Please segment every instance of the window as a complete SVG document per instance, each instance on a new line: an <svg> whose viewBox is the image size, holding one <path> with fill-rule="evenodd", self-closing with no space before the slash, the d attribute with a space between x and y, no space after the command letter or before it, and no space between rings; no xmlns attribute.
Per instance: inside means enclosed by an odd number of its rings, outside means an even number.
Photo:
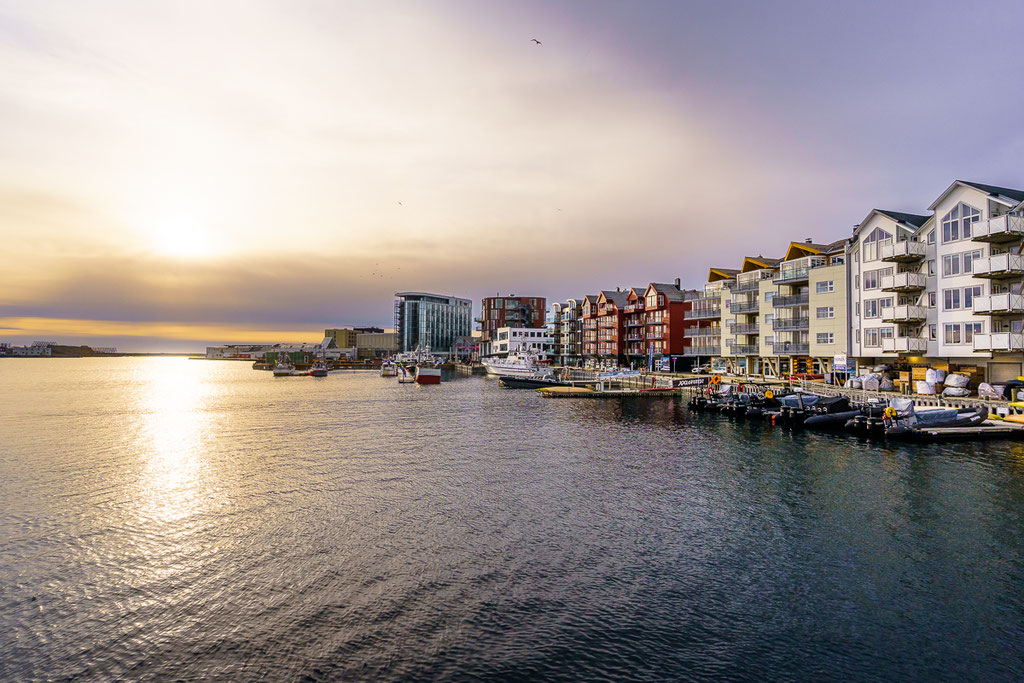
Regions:
<svg viewBox="0 0 1024 683"><path fill-rule="evenodd" d="M973 298L982 296L982 286L978 285L977 286L965 287L963 291L963 300L965 309L971 309L973 306Z"/></svg>
<svg viewBox="0 0 1024 683"><path fill-rule="evenodd" d="M959 310L961 307L961 289L948 289L943 290L944 302L943 310L947 311L954 310Z"/></svg>
<svg viewBox="0 0 1024 683"><path fill-rule="evenodd" d="M977 209L961 202L942 218L941 224L943 244L971 237L973 223L980 220L981 212Z"/></svg>
<svg viewBox="0 0 1024 683"><path fill-rule="evenodd" d="M943 255L943 276L946 277L960 274L961 259L959 254Z"/></svg>
<svg viewBox="0 0 1024 683"><path fill-rule="evenodd" d="M964 328L964 343L972 344L974 335L982 333L982 322L974 322L972 323L965 323Z"/></svg>
<svg viewBox="0 0 1024 683"><path fill-rule="evenodd" d="M816 315L817 319L830 319L835 317L834 307L828 306L830 307L818 307L816 310Z"/></svg>
<svg viewBox="0 0 1024 683"><path fill-rule="evenodd" d="M927 264L928 268L928 275L933 276L936 274L936 262L933 258L932 260L928 260Z"/></svg>
<svg viewBox="0 0 1024 683"><path fill-rule="evenodd" d="M816 337L818 344L835 344L834 333L830 332L825 333L817 333Z"/></svg>
<svg viewBox="0 0 1024 683"><path fill-rule="evenodd" d="M775 317L773 313L769 313L764 316L764 320L766 324L770 324L774 321Z"/></svg>
<svg viewBox="0 0 1024 683"><path fill-rule="evenodd" d="M816 293L820 294L825 293L830 293L834 292L834 281L820 281L816 283Z"/></svg>
<svg viewBox="0 0 1024 683"><path fill-rule="evenodd" d="M926 236L926 240L927 244L935 244L935 230L929 230Z"/></svg>
<svg viewBox="0 0 1024 683"><path fill-rule="evenodd" d="M864 347L880 347L880 343L879 328L869 328L864 330Z"/></svg>
<svg viewBox="0 0 1024 683"><path fill-rule="evenodd" d="M884 244L891 243L891 235L880 228L876 228L864 239L863 250L863 258L864 262L877 260L878 256L878 248L879 244Z"/></svg>
<svg viewBox="0 0 1024 683"><path fill-rule="evenodd" d="M767 303L771 303L774 297L775 293L775 292L771 291L767 291L766 293L765 291L765 302Z"/></svg>
<svg viewBox="0 0 1024 683"><path fill-rule="evenodd" d="M928 338L934 341L937 337L937 324L928 324Z"/></svg>
<svg viewBox="0 0 1024 683"><path fill-rule="evenodd" d="M936 292L928 292L928 308L935 308L936 304L937 296Z"/></svg>
<svg viewBox="0 0 1024 683"><path fill-rule="evenodd" d="M894 328L890 327L880 329L880 337L883 339L892 339L894 336Z"/></svg>
<svg viewBox="0 0 1024 683"><path fill-rule="evenodd" d="M962 328L960 324L955 323L953 324L944 324L944 344L962 344Z"/></svg>
<svg viewBox="0 0 1024 683"><path fill-rule="evenodd" d="M880 300L876 299L864 301L864 318L868 319L873 318L878 318L880 315L880 308L879 304Z"/></svg>
<svg viewBox="0 0 1024 683"><path fill-rule="evenodd" d="M855 332L855 338L857 343L859 344L861 339L861 332L858 328Z"/></svg>
<svg viewBox="0 0 1024 683"><path fill-rule="evenodd" d="M973 250L962 254L963 262L962 272L966 273L973 273L973 262L981 258L982 254L981 250Z"/></svg>
<svg viewBox="0 0 1024 683"><path fill-rule="evenodd" d="M860 278L859 274L857 274L854 281L855 283L855 289L859 289Z"/></svg>

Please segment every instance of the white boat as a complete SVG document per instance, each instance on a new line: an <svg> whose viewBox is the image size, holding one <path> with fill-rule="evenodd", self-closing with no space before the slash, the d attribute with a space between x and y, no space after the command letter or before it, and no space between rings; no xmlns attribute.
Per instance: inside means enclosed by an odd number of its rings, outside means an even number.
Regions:
<svg viewBox="0 0 1024 683"><path fill-rule="evenodd" d="M525 377L532 376L546 367L546 359L534 353L517 351L510 353L506 358L485 358L481 362L488 374L499 376L512 376Z"/></svg>
<svg viewBox="0 0 1024 683"><path fill-rule="evenodd" d="M295 367L285 354L281 354L278 359L273 369L273 374L275 377L282 376L292 376L298 374Z"/></svg>
<svg viewBox="0 0 1024 683"><path fill-rule="evenodd" d="M437 384L441 383L441 372L440 368L434 367L428 367L421 365L416 368L415 379L416 383L421 384Z"/></svg>
<svg viewBox="0 0 1024 683"><path fill-rule="evenodd" d="M382 364L380 371L380 376L385 377L394 377L398 375L398 368L395 364L390 362L385 362L387 363Z"/></svg>

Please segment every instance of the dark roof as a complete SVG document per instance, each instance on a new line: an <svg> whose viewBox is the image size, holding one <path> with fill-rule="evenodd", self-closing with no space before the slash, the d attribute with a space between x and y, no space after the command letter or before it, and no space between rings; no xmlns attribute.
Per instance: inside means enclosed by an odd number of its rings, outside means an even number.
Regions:
<svg viewBox="0 0 1024 683"><path fill-rule="evenodd" d="M831 243L825 247L823 251L830 253L834 252L838 250L845 250L846 247L849 240L844 238Z"/></svg>
<svg viewBox="0 0 1024 683"><path fill-rule="evenodd" d="M713 270L729 275L734 275L740 273L739 269L712 267Z"/></svg>
<svg viewBox="0 0 1024 683"><path fill-rule="evenodd" d="M667 283L650 283L650 287L652 287L659 293L665 295L667 300L674 301L680 301L684 300L683 292L673 284Z"/></svg>
<svg viewBox="0 0 1024 683"><path fill-rule="evenodd" d="M628 294L628 290L602 290L602 294L605 296L606 300L613 302L616 306L621 307L625 305Z"/></svg>
<svg viewBox="0 0 1024 683"><path fill-rule="evenodd" d="M591 301L592 303L596 303L599 297L599 295L585 295L584 300Z"/></svg>
<svg viewBox="0 0 1024 683"><path fill-rule="evenodd" d="M993 196L1000 197L998 196L1006 197L1018 202L1024 202L1024 190L1020 190L996 186L974 182L960 180L959 182L985 192Z"/></svg>
<svg viewBox="0 0 1024 683"><path fill-rule="evenodd" d="M748 256L744 259L748 259L762 263L764 263L770 266L778 265L782 260L778 258L765 257L761 256Z"/></svg>
<svg viewBox="0 0 1024 683"><path fill-rule="evenodd" d="M905 223L919 228L929 220L930 216L907 213L880 209L875 209L880 213L885 215L899 222Z"/></svg>

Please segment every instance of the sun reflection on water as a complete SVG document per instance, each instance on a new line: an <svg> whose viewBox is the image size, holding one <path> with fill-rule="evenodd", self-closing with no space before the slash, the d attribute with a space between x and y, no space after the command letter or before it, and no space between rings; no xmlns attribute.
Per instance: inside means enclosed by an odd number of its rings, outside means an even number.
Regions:
<svg viewBox="0 0 1024 683"><path fill-rule="evenodd" d="M200 511L206 505L203 492L204 446L212 436L212 419L206 403L213 393L213 384L207 381L201 363L184 359L168 359L160 363L148 364L139 379L140 392L138 398L144 422L142 431L144 438L140 445L142 498L146 503L142 511L145 516L168 523L180 521Z"/></svg>

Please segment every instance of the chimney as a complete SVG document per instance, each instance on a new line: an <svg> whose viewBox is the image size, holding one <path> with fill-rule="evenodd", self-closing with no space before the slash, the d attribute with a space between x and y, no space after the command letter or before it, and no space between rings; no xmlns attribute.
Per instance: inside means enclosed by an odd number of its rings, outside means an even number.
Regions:
<svg viewBox="0 0 1024 683"><path fill-rule="evenodd" d="M674 286L675 284L676 289L681 289L681 278L676 277L674 281Z"/></svg>
<svg viewBox="0 0 1024 683"><path fill-rule="evenodd" d="M616 287L616 292L621 292L620 287Z"/></svg>
<svg viewBox="0 0 1024 683"><path fill-rule="evenodd" d="M806 238L805 242L809 244L813 243L813 239L809 237L807 238Z"/></svg>

